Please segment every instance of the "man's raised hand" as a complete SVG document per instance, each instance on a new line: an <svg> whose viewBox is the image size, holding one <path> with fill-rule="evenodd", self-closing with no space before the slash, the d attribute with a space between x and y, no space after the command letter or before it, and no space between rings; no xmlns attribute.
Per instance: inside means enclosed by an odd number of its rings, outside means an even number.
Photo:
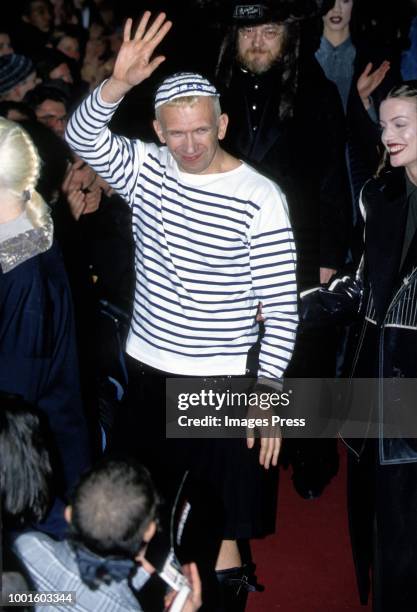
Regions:
<svg viewBox="0 0 417 612"><path fill-rule="evenodd" d="M165 59L164 55L152 57L156 48L164 38L172 26L172 22L166 20L166 13L160 13L148 28L148 24L151 16L150 12L146 11L140 21L135 33L132 38L132 19L128 19L125 24L123 42L117 56L112 76L105 84L101 92L104 102L116 102L122 97L133 87L148 78Z"/></svg>

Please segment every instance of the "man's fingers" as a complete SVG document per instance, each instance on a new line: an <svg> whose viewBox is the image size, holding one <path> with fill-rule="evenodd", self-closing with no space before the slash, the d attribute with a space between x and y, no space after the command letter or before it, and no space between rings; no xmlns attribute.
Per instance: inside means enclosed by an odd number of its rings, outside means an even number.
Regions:
<svg viewBox="0 0 417 612"><path fill-rule="evenodd" d="M276 466L278 462L278 458L281 446L281 436L279 430L275 427L271 426L268 430L263 431L261 430L260 448L259 461L260 465L263 465L265 469L269 469L270 465Z"/></svg>
<svg viewBox="0 0 417 612"><path fill-rule="evenodd" d="M126 42L130 41L131 37L132 22L132 18L128 18L125 24L124 28L123 37L123 41Z"/></svg>
<svg viewBox="0 0 417 612"><path fill-rule="evenodd" d="M139 24L135 33L134 40L136 41L142 39L142 38L144 34L148 23L151 16L151 12L149 11L145 11L139 23Z"/></svg>
<svg viewBox="0 0 417 612"><path fill-rule="evenodd" d="M150 56L151 55L153 51L160 43L166 35L171 28L172 26L172 22L168 21L163 25L158 32L151 40L147 41L148 48L150 52Z"/></svg>
<svg viewBox="0 0 417 612"><path fill-rule="evenodd" d="M277 466L278 463L278 459L281 447L281 438L276 438L274 442L274 447L272 457L272 462L271 462L273 466Z"/></svg>
<svg viewBox="0 0 417 612"><path fill-rule="evenodd" d="M192 586L193 600L194 605L198 608L202 605L202 591L201 582L196 563L190 563L189 567L190 575L190 582Z"/></svg>
<svg viewBox="0 0 417 612"><path fill-rule="evenodd" d="M260 464L266 469L268 469L273 455L274 445L274 438L261 438L261 447L259 459Z"/></svg>
<svg viewBox="0 0 417 612"><path fill-rule="evenodd" d="M165 60L166 58L163 56L158 56L151 61L148 66L150 75L160 64L162 64Z"/></svg>
<svg viewBox="0 0 417 612"><path fill-rule="evenodd" d="M86 205L85 196L80 190L71 193L68 197L68 201L70 205L71 212L73 216L78 221L81 215L82 215Z"/></svg>
<svg viewBox="0 0 417 612"><path fill-rule="evenodd" d="M148 42L152 40L157 34L161 27L164 23L166 19L166 14L163 12L159 13L155 19L146 31L143 36L143 41ZM149 21L149 16L148 19Z"/></svg>

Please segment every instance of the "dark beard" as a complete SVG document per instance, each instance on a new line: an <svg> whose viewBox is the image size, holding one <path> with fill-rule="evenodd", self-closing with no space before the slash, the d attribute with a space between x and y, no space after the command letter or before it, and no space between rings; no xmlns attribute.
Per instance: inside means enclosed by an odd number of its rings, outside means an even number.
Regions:
<svg viewBox="0 0 417 612"><path fill-rule="evenodd" d="M250 58L248 62L237 50L236 57L237 62L243 69L248 70L253 74L260 75L265 73L279 65L281 61L282 55L280 54L275 57L269 58L263 62L259 66L255 57L254 61Z"/></svg>

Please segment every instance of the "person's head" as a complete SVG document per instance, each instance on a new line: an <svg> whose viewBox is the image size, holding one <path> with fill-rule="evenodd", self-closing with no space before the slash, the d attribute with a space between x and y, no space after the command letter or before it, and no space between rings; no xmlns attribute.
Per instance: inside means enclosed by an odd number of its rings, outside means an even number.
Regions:
<svg viewBox="0 0 417 612"><path fill-rule="evenodd" d="M85 44L89 33L83 28L77 25L71 24L66 24L56 29L51 36L51 43L53 48L59 51L71 60L71 62L79 63L83 56L85 48Z"/></svg>
<svg viewBox="0 0 417 612"><path fill-rule="evenodd" d="M381 139L392 167L404 167L411 180L417 184L417 81L409 81L392 89L380 106L380 123L382 130Z"/></svg>
<svg viewBox="0 0 417 612"><path fill-rule="evenodd" d="M284 0L277 2L266 0L258 4L244 0L234 0L230 25L220 47L216 71L217 81L228 88L235 73L242 69L256 75L273 73L278 81L281 95L278 111L280 119L291 117L293 113L293 103L298 81L300 45L300 24L302 20L317 14L318 8L315 2L299 2L295 0Z"/></svg>
<svg viewBox="0 0 417 612"><path fill-rule="evenodd" d="M0 31L0 56L6 55L14 53L9 34L6 32Z"/></svg>
<svg viewBox="0 0 417 612"><path fill-rule="evenodd" d="M350 32L350 25L354 0L335 0L334 6L323 16L323 33L325 37L329 37L332 33L336 33L348 37Z"/></svg>
<svg viewBox="0 0 417 612"><path fill-rule="evenodd" d="M35 112L37 120L51 129L59 136L63 138L64 136L67 120L67 100L63 94L58 90L52 87L45 85L39 85L25 96L25 101Z"/></svg>
<svg viewBox="0 0 417 612"><path fill-rule="evenodd" d="M29 120L30 121L36 121L36 117L34 112L28 105L23 102L5 101L0 101L0 116L1 116L12 121L20 122Z"/></svg>
<svg viewBox="0 0 417 612"><path fill-rule="evenodd" d="M177 73L165 79L158 89L155 98L155 113L154 128L161 143L166 145L182 171L194 174L205 174L219 171L218 163L221 150L218 142L223 139L226 132L228 121L227 115L222 114L219 101L219 96L214 86L201 75L194 73Z"/></svg>
<svg viewBox="0 0 417 612"><path fill-rule="evenodd" d="M261 74L268 71L279 59L282 55L284 48L286 36L286 28L284 24L271 22L265 24L253 26L244 26L238 29L237 56L239 63L254 74Z"/></svg>
<svg viewBox="0 0 417 612"><path fill-rule="evenodd" d="M47 48L43 51L42 56L38 58L36 65L38 74L42 81L61 80L70 85L74 84L74 79L70 67L71 60L62 52L56 49Z"/></svg>
<svg viewBox="0 0 417 612"><path fill-rule="evenodd" d="M40 227L49 222L49 214L46 204L36 189L40 173L40 158L32 140L24 129L18 124L0 117L0 195L0 217L5 218L1 211L3 196L5 202L14 201L14 209L18 215L25 209L34 227Z"/></svg>
<svg viewBox="0 0 417 612"><path fill-rule="evenodd" d="M0 100L7 100L19 102L22 101L27 92L34 88L38 81L34 65L30 59L22 55L14 54L0 55Z"/></svg>
<svg viewBox="0 0 417 612"><path fill-rule="evenodd" d="M1 505L6 516L11 519L31 520L38 521L42 519L48 506L49 498L49 486L52 472L43 432L44 425L41 421L40 413L21 398L0 393L0 491Z"/></svg>
<svg viewBox="0 0 417 612"><path fill-rule="evenodd" d="M112 556L133 559L138 558L155 532L159 499L149 473L143 466L127 461L107 459L84 475L75 490L71 506L67 508L66 517L70 525L70 538L74 543L83 545L90 551L102 557Z"/></svg>
<svg viewBox="0 0 417 612"><path fill-rule="evenodd" d="M27 0L23 3L22 12L22 20L30 24L42 32L48 32L50 29L52 24L53 14L52 8L48 0Z"/></svg>
<svg viewBox="0 0 417 612"><path fill-rule="evenodd" d="M244 2L238 3L234 6L233 17L233 33L235 37L236 53L237 59L240 65L254 74L261 74L267 71L283 57L287 45L290 32L286 20L288 16L285 8L278 3L267 1L259 4Z"/></svg>
<svg viewBox="0 0 417 612"><path fill-rule="evenodd" d="M78 62L81 56L80 49L80 44L78 38L69 34L63 34L58 40L56 44L56 48L68 57Z"/></svg>

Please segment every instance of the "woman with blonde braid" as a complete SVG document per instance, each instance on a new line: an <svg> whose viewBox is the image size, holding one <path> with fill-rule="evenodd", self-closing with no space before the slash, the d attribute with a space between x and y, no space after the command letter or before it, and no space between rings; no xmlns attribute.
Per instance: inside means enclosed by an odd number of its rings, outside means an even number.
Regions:
<svg viewBox="0 0 417 612"><path fill-rule="evenodd" d="M56 499L53 507L41 528L56 536L63 535L64 523L59 497L64 503L66 494L89 464L88 436L80 396L71 296L65 271L60 253L53 239L53 226L47 205L36 190L40 169L40 159L31 139L25 131L16 123L0 118L0 390L18 395L37 406L47 417L51 434L51 446L55 459L54 470Z"/></svg>

